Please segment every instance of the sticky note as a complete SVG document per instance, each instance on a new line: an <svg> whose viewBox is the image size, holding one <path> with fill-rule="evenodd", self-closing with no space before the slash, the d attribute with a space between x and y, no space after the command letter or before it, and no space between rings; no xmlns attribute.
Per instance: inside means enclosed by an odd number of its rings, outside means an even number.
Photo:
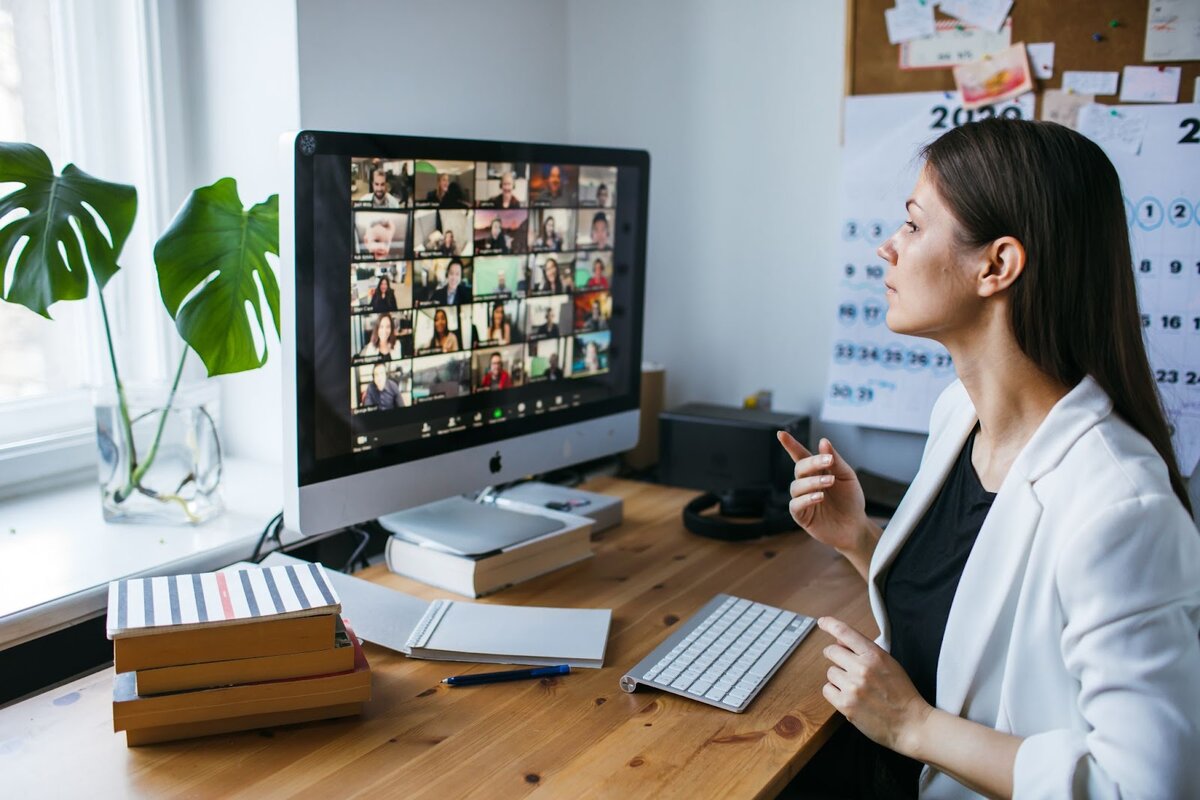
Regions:
<svg viewBox="0 0 1200 800"><path fill-rule="evenodd" d="M1004 23L1013 4L1011 0L941 0L940 5L941 11L962 21L979 27L989 31L998 31Z"/></svg>
<svg viewBox="0 0 1200 800"><path fill-rule="evenodd" d="M1090 95L1070 93L1061 90L1049 89L1042 93L1040 119L1060 124L1072 128L1077 128L1078 113L1080 108L1094 102L1094 96Z"/></svg>
<svg viewBox="0 0 1200 800"><path fill-rule="evenodd" d="M1120 75L1117 71L1063 71L1062 88L1066 91L1072 91L1079 94L1106 95L1117 94Z"/></svg>
<svg viewBox="0 0 1200 800"><path fill-rule="evenodd" d="M1053 75L1055 43L1049 42L1047 43L1031 43L1026 45L1030 64L1034 77L1041 80L1050 79Z"/></svg>
<svg viewBox="0 0 1200 800"><path fill-rule="evenodd" d="M1125 66L1123 74L1119 99L1123 102L1145 102L1174 103L1178 101L1182 72L1181 67Z"/></svg>
<svg viewBox="0 0 1200 800"><path fill-rule="evenodd" d="M1149 2L1143 60L1148 61L1176 61L1200 59L1200 4L1193 0L1154 0Z"/></svg>
<svg viewBox="0 0 1200 800"><path fill-rule="evenodd" d="M884 11L889 40L890 44L897 44L914 39L932 36L935 31L933 5L906 4L890 8Z"/></svg>

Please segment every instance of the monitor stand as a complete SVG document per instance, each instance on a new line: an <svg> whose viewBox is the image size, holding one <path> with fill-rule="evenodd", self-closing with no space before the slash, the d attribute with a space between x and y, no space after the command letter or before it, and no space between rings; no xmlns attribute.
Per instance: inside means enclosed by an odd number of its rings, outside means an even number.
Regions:
<svg viewBox="0 0 1200 800"><path fill-rule="evenodd" d="M456 496L380 517L378 521L388 532L409 540L428 545L456 554L473 556L504 549L513 545L563 529L567 523L553 517L504 509L488 502L475 502L464 497Z"/></svg>

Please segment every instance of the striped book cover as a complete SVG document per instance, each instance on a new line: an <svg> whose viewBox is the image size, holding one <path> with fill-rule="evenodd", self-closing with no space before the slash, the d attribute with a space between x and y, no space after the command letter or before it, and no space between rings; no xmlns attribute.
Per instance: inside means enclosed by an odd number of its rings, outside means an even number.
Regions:
<svg viewBox="0 0 1200 800"><path fill-rule="evenodd" d="M185 575L126 579L110 582L106 633L110 640L179 630L286 618L340 613L342 605L321 564L302 564Z"/></svg>

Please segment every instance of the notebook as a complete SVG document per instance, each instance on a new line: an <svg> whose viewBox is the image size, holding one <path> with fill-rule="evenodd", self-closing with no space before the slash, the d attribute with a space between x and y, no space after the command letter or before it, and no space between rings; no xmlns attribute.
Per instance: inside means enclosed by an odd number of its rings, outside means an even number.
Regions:
<svg viewBox="0 0 1200 800"><path fill-rule="evenodd" d="M570 609L482 604L443 600L427 603L419 598L335 571L325 573L341 598L343 613L363 640L419 658L530 665L569 664L574 667L602 667L611 617L610 609ZM308 563L277 552L264 559L261 566L303 565Z"/></svg>
<svg viewBox="0 0 1200 800"><path fill-rule="evenodd" d="M294 560L289 563L263 569L249 563L241 569L207 573L123 579L109 583L107 638L116 639L221 626L339 613L341 609L339 599L322 565Z"/></svg>

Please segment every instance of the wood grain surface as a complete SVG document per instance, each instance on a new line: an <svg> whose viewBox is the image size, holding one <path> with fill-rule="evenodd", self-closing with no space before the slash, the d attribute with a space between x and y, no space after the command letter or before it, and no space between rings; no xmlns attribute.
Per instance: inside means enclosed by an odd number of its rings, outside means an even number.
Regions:
<svg viewBox="0 0 1200 800"><path fill-rule="evenodd" d="M815 629L741 715L647 688L630 695L619 690L618 678L715 593L723 591L815 616L834 613L874 637L864 583L843 558L799 532L738 545L698 538L684 531L679 514L694 492L604 478L586 487L624 497L626 522L595 537L596 557L491 596L482 602L613 609L613 621L603 670L579 670L558 678L451 689L439 683L445 675L492 670L493 666L415 660L369 644L365 649L373 670L373 695L363 716L133 748L112 729L111 668L0 710L0 771L6 796L305 797L401 796L411 798L774 797L838 724L820 693L827 665L820 651L832 639ZM427 599L454 596L391 574L380 564L358 575Z"/></svg>

